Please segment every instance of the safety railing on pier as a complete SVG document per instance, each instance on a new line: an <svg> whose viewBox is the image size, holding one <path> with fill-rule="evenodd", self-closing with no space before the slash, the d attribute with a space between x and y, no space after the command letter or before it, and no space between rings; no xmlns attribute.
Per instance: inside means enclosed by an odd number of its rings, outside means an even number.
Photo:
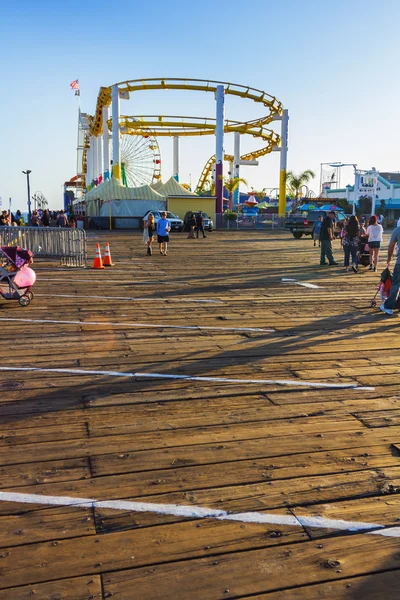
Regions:
<svg viewBox="0 0 400 600"><path fill-rule="evenodd" d="M281 217L273 213L265 213L254 215L244 214L234 215L234 218L230 217L226 214L216 215L216 228L220 229L237 230L250 230L255 229L259 230L284 229L285 225L286 217Z"/></svg>
<svg viewBox="0 0 400 600"><path fill-rule="evenodd" d="M0 226L0 246L20 246L25 249L30 250L35 254L39 253L41 257L59 259L61 264L65 266L76 267L85 267L87 255L86 246L86 233L83 229L61 228L39 227L8 227Z"/></svg>

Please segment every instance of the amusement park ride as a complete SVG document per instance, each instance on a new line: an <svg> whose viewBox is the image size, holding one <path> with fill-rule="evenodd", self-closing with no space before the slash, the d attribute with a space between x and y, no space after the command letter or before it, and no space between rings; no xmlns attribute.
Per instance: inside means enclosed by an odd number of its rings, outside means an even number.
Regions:
<svg viewBox="0 0 400 600"><path fill-rule="evenodd" d="M196 188L198 193L210 178L214 178L216 190L216 213L223 213L223 161L228 161L231 165L230 170L234 177L239 177L240 165L258 165L258 158L274 151L281 151L279 199L279 214L284 216L286 209L286 187L288 112L276 98L260 90L232 83L194 79L155 78L149 79L131 80L100 88L94 116L80 112L78 140L78 175L66 184L86 190L110 178L111 174L123 184L134 187L154 184L161 179L161 157L157 138L168 136L174 138L174 177L179 182L179 137L216 135L216 153L205 164ZM216 101L216 118L189 117L185 116L138 115L132 116L120 115L120 99L130 99L130 93L164 89L213 93ZM268 110L265 115L249 121L234 121L225 119L224 100L228 94L260 104ZM240 156L240 136L245 134L261 140L262 147ZM224 154L224 136L228 133L234 133L234 155ZM275 121L281 121L281 135L266 126ZM236 190L234 201L238 200L240 190Z"/></svg>

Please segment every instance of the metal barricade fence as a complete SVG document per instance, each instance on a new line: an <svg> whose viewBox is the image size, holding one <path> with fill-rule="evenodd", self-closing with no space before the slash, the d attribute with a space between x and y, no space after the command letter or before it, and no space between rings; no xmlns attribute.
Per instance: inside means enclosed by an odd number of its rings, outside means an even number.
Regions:
<svg viewBox="0 0 400 600"><path fill-rule="evenodd" d="M85 267L87 255L86 248L86 233L83 229L39 227L8 227L0 226L0 246L20 246L37 254L45 258L56 258L60 259L60 263L65 266L78 267Z"/></svg>
<svg viewBox="0 0 400 600"><path fill-rule="evenodd" d="M255 229L259 230L278 229L284 229L286 217L280 217L274 213L260 213L256 215L242 214L238 214L236 220L229 220L224 214L220 215L217 215L217 228L221 229L236 230L250 230Z"/></svg>

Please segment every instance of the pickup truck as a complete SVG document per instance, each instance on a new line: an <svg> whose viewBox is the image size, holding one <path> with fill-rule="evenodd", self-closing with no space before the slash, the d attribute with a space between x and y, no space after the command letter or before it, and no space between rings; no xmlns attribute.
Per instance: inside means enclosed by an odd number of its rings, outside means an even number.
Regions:
<svg viewBox="0 0 400 600"><path fill-rule="evenodd" d="M317 210L313 210L306 213L304 212L295 213L289 216L285 223L285 228L290 230L294 237L294 238L299 239L304 235L312 235L313 228L315 223L321 215L324 219L327 215L327 211ZM339 233L345 217L345 214L341 212L336 214L336 228Z"/></svg>

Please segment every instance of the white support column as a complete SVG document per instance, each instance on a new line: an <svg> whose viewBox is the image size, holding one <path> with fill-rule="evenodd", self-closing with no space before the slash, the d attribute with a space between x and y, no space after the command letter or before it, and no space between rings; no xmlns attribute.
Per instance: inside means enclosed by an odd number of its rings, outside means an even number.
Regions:
<svg viewBox="0 0 400 600"><path fill-rule="evenodd" d="M355 181L354 185L353 202L352 214L355 215L356 213L356 205L358 197L359 179L359 175L356 171L355 173Z"/></svg>
<svg viewBox="0 0 400 600"><path fill-rule="evenodd" d="M96 180L98 175L97 171L98 165L98 148L97 137L94 136L93 139L93 179L95 179Z"/></svg>
<svg viewBox="0 0 400 600"><path fill-rule="evenodd" d="M234 136L234 155L233 178L239 178L240 174L240 133L235 131ZM238 186L234 193L234 207L238 205L240 201L240 191Z"/></svg>
<svg viewBox="0 0 400 600"><path fill-rule="evenodd" d="M350 195L351 187L352 186L348 185L346 187L346 201L347 201L349 205L350 203Z"/></svg>
<svg viewBox="0 0 400 600"><path fill-rule="evenodd" d="M215 131L216 143L216 178L215 182L216 186L216 214L222 214L223 210L223 188L224 190L223 173L224 147L224 86L219 84L216 88L215 99L216 97L216 127Z"/></svg>
<svg viewBox="0 0 400 600"><path fill-rule="evenodd" d="M113 174L117 179L121 180L121 171L120 140L120 128L119 124L120 116L120 106L119 89L117 85L113 85L112 88L112 133L113 155Z"/></svg>
<svg viewBox="0 0 400 600"><path fill-rule="evenodd" d="M90 136L89 144L90 144L88 149L87 150L87 159L86 186L87 188L91 183L93 178L92 175L93 150L93 147L92 136Z"/></svg>
<svg viewBox="0 0 400 600"><path fill-rule="evenodd" d="M179 136L174 136L173 141L173 176L176 181L179 182Z"/></svg>
<svg viewBox="0 0 400 600"><path fill-rule="evenodd" d="M107 172L110 173L110 162L109 141L109 137L110 139L108 126L109 114L109 106L104 106L102 110L103 124L103 177L105 178Z"/></svg>
<svg viewBox="0 0 400 600"><path fill-rule="evenodd" d="M102 137L100 134L97 138L98 155L97 176L98 178L101 174L102 176L103 168L103 142Z"/></svg>

